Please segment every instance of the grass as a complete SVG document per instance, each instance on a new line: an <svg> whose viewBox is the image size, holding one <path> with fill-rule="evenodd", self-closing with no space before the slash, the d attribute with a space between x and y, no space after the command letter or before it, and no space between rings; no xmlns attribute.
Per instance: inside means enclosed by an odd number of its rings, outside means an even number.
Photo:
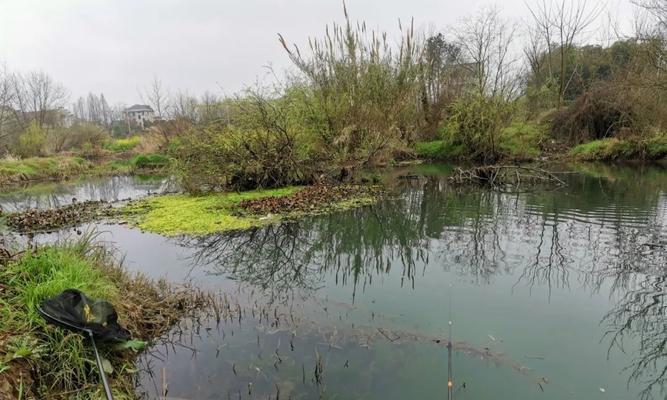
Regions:
<svg viewBox="0 0 667 400"><path fill-rule="evenodd" d="M516 122L501 130L498 145L500 151L504 156L514 160L533 160L541 155L540 144L545 136L544 130L541 126L531 123Z"/></svg>
<svg viewBox="0 0 667 400"><path fill-rule="evenodd" d="M135 168L144 169L152 169L163 168L168 167L171 161L170 157L160 154L142 154L136 156L132 159L131 163Z"/></svg>
<svg viewBox="0 0 667 400"><path fill-rule="evenodd" d="M267 224L280 218L278 216L261 219L255 216L244 216L236 215L235 208L242 200L248 200L271 196L286 196L297 191L299 187L289 187L279 189L259 190L237 193L219 193L196 196L182 194L161 196L143 199L129 204L120 210L125 217L142 229L168 236L173 236L181 234L202 235L216 232L246 229Z"/></svg>
<svg viewBox="0 0 667 400"><path fill-rule="evenodd" d="M415 146L415 150L419 158L431 160L456 160L462 157L465 152L465 147L460 144L447 143L442 140L435 140L437 141L423 142L418 142Z"/></svg>
<svg viewBox="0 0 667 400"><path fill-rule="evenodd" d="M36 157L21 159L4 159L0 160L0 185L13 183L28 180L61 179L84 173L91 168L91 164L87 161L78 157L55 156L53 157Z"/></svg>
<svg viewBox="0 0 667 400"><path fill-rule="evenodd" d="M0 159L0 187L31 181L40 181L59 180L88 175L99 175L130 174L143 170L149 170L164 169L170 166L172 160L166 156L158 154L140 154L131 159L116 159L100 162L92 162L79 157L63 156L37 157L21 159L8 158Z"/></svg>
<svg viewBox="0 0 667 400"><path fill-rule="evenodd" d="M636 160L657 160L667 158L667 134L664 133L655 135L645 140L639 139L629 139L607 138L593 141L581 144L571 149L570 155L577 160L592 161Z"/></svg>
<svg viewBox="0 0 667 400"><path fill-rule="evenodd" d="M208 298L198 291L177 290L163 282L153 282L140 275L128 275L113 259L112 252L94 242L94 235L88 234L81 241L31 249L12 260L4 260L0 269L0 398L26 398L87 399L104 397L95 363L93 350L80 334L70 332L47 324L37 313L36 306L43 300L53 296L68 288L80 289L90 297L109 300L116 307L120 323L131 331L135 340L123 346L100 343L101 356L110 363L113 370L108 376L116 399L136 399L134 384L138 351L149 341L164 334L185 315L209 307Z"/></svg>
<svg viewBox="0 0 667 400"><path fill-rule="evenodd" d="M126 138L114 139L109 143L105 145L105 148L113 152L125 152L130 151L134 149L140 144L141 140L141 136L133 136Z"/></svg>

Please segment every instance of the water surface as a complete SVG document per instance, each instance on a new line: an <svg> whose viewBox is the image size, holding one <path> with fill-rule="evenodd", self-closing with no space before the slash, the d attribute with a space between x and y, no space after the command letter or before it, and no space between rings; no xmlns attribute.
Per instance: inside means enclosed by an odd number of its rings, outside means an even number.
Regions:
<svg viewBox="0 0 667 400"><path fill-rule="evenodd" d="M450 334L455 343L452 361L455 399L607 399L664 398L667 328L665 279L667 275L667 171L659 167L618 168L581 166L565 176L567 187L526 193L498 193L475 187L452 187L446 181L447 166L426 166L408 170L394 170L386 175L390 196L374 206L246 231L205 237L169 239L117 225L99 226L103 236L126 254L126 267L177 282L190 282L209 289L222 290L242 307L242 318L223 321L203 320L175 333L169 343L158 345L145 358L139 389L150 398L168 397L181 399L272 398L377 399L446 398L448 363L446 344ZM57 234L36 238L51 241Z"/></svg>

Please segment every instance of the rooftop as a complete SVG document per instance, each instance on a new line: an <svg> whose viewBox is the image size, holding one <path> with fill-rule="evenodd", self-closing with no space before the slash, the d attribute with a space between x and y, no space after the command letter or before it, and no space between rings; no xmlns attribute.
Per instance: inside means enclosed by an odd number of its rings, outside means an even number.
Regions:
<svg viewBox="0 0 667 400"><path fill-rule="evenodd" d="M154 110L149 105L145 105L135 104L130 107L125 109L124 111L126 112L137 111L148 111L153 112Z"/></svg>

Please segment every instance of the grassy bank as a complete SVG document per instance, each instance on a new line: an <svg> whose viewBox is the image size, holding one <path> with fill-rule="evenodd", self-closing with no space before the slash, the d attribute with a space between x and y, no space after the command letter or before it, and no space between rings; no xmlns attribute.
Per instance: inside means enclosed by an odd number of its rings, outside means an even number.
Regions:
<svg viewBox="0 0 667 400"><path fill-rule="evenodd" d="M135 398L133 376L137 370L135 363L139 351L150 341L164 334L183 317L194 310L207 305L208 297L196 291L190 292L175 289L163 282L153 282L139 275L130 275L118 266L109 250L93 243L91 235L79 242L38 248L11 258L5 257L0 268L0 399L37 398L81 398L103 398L103 390L100 385L92 348L81 336L46 324L35 308L42 300L52 297L68 288L79 289L91 297L105 299L115 305L120 323L132 332L133 340L123 344L101 345L101 351L114 394L117 399Z"/></svg>
<svg viewBox="0 0 667 400"><path fill-rule="evenodd" d="M667 157L667 133L663 133L651 137L647 139L630 139L609 138L593 141L579 145L570 150L569 155L573 158L578 160L593 161L636 160L659 160Z"/></svg>
<svg viewBox="0 0 667 400"><path fill-rule="evenodd" d="M533 161L543 158L578 161L657 161L667 159L667 133L657 134L648 138L630 138L626 139L610 138L596 140L580 144L571 148L564 146L550 146L546 143L549 139L531 126L522 124L511 126L502 130L501 135L497 144L502 160L514 162L521 161ZM445 140L438 140L427 142L418 142L415 146L415 154L422 159L440 161L466 161L470 152L464 145Z"/></svg>
<svg viewBox="0 0 667 400"><path fill-rule="evenodd" d="M119 212L122 218L144 230L168 236L184 234L193 235L202 235L219 232L248 229L268 224L283 219L292 218L303 215L321 213L351 208L373 203L377 198L372 192L362 189L341 192L313 193L313 188L287 187L279 189L258 190L236 193L215 193L198 196L182 194L161 196L143 199L131 203L122 208Z"/></svg>
<svg viewBox="0 0 667 400"><path fill-rule="evenodd" d="M148 171L168 171L171 161L168 157L158 154L141 154L129 159L112 159L96 161L92 161L79 157L65 156L37 157L21 159L8 158L0 160L0 187L32 181L65 180L88 175L100 175L129 174Z"/></svg>

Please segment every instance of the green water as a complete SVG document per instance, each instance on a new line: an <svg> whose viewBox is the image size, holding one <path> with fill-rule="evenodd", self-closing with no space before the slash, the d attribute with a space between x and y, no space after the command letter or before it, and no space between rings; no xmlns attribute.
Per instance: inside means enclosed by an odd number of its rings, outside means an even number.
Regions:
<svg viewBox="0 0 667 400"><path fill-rule="evenodd" d="M567 187L505 195L476 187L451 187L446 178L451 166L423 166L384 173L389 196L374 206L254 230L196 239L167 239L121 226L104 226L105 235L127 254L128 267L178 282L187 281L211 289L221 289L244 305L242 321L198 321L153 348L145 358L138 388L150 398L158 398L166 386L168 398L193 399L312 399L447 399L449 320L454 348L451 361L455 399L665 399L667 356L667 316L665 280L667 276L667 170L661 167L624 167L576 166L563 176ZM253 315L253 308L270 307L270 318Z"/></svg>

